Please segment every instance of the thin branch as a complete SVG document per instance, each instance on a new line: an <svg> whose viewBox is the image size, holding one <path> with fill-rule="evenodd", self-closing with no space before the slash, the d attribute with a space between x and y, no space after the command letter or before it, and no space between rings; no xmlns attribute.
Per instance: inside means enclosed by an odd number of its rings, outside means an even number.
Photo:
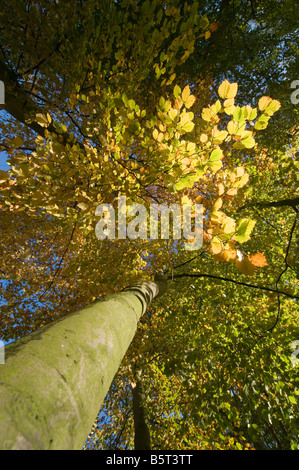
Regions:
<svg viewBox="0 0 299 470"><path fill-rule="evenodd" d="M276 288L278 292L278 284L282 276L287 270L290 267L287 260L290 247L291 246L292 238L296 226L297 218L297 213L291 229L288 244L284 261L285 261L285 267L281 273L280 274L276 282ZM276 326L279 320L281 312L281 307L280 294L281 293L277 292L278 308L278 310L276 318L273 325L265 331L272 331Z"/></svg>
<svg viewBox="0 0 299 470"><path fill-rule="evenodd" d="M238 209L238 211L244 209L254 207L263 208L278 207L290 207L294 209L297 213L297 207L299 204L299 197L295 197L297 198L290 198L276 201L264 202L255 202L253 201L246 204L242 206Z"/></svg>
<svg viewBox="0 0 299 470"><path fill-rule="evenodd" d="M209 274L197 273L183 273L181 274L177 274L173 275L174 279L186 277L197 278L208 278L223 281L229 282L246 287L253 288L266 291L268 292L272 292L278 294L285 295L286 297L299 299L299 296L275 289L269 287L256 285L235 280L236 279L227 278L219 276ZM172 276L167 276L167 280L172 279Z"/></svg>
<svg viewBox="0 0 299 470"><path fill-rule="evenodd" d="M65 36L64 40L60 40L57 44L53 51L50 53L49 57L45 57L38 62L35 66L31 67L22 73L22 75L25 75L31 72L36 71L40 68L41 65L51 58L54 53L58 51L61 45L64 41L66 38Z"/></svg>
<svg viewBox="0 0 299 470"><path fill-rule="evenodd" d="M192 262L195 259L201 256L205 253L205 249L204 251L200 253L188 260L176 266L173 266L172 269L177 269L187 264ZM169 271L169 267L167 270L162 273L165 274ZM173 278L172 276L171 278Z"/></svg>
<svg viewBox="0 0 299 470"><path fill-rule="evenodd" d="M52 286L57 275L59 271L64 258L69 248L71 241L72 241L76 226L76 221L73 227L70 239L66 248L62 256L51 281L48 287L41 295L38 300L39 302L49 290Z"/></svg>

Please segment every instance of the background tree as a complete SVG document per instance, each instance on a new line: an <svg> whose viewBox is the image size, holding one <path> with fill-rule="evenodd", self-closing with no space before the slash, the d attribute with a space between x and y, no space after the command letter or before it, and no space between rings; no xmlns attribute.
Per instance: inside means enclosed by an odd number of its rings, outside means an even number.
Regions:
<svg viewBox="0 0 299 470"><path fill-rule="evenodd" d="M107 397L102 416L85 448L133 448L132 398L133 370L140 369L152 448L296 448L296 407L295 370L290 363L290 343L299 336L294 317L298 268L296 257L296 193L297 110L290 100L290 82L296 78L296 12L291 2L240 2L116 2L75 1L73 16L62 2L7 2L1 13L1 80L5 81L6 103L2 121L2 146L9 154L10 173L1 172L2 198L1 226L4 238L1 274L3 278L2 335L5 340L18 338L101 297L162 270L169 276L172 286L141 321L140 328ZM99 243L94 234L96 206L102 202L114 203L118 193L126 194L128 202L142 202L147 208L151 202L202 202L204 209L204 245L198 254L185 251L183 243L172 240L112 240Z"/></svg>

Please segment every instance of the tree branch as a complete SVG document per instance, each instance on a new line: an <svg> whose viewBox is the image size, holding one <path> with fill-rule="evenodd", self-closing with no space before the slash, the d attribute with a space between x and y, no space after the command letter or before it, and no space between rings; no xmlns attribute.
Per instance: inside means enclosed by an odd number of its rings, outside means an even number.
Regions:
<svg viewBox="0 0 299 470"><path fill-rule="evenodd" d="M4 62L0 60L0 79L5 83L5 102L4 109L19 122L25 125L42 137L45 137L45 130L51 133L57 134L58 132L53 123L50 123L48 127L43 127L38 124L38 122L31 121L38 113L45 114L48 112L39 106L28 96L28 94L19 83L19 76L11 70L8 67ZM61 134L64 144L68 143L72 144L70 136L67 132ZM83 150L84 148L83 143L75 141Z"/></svg>
<svg viewBox="0 0 299 470"><path fill-rule="evenodd" d="M256 207L260 208L279 207L283 207L287 206L292 207L297 213L297 207L299 204L299 197L295 197L297 198L289 198L276 201L264 202L254 202L254 201L244 205L237 210L241 210L247 208Z"/></svg>
<svg viewBox="0 0 299 470"><path fill-rule="evenodd" d="M286 297L299 299L299 296L275 289L269 287L256 285L235 280L236 279L227 278L219 276L209 274L197 273L184 273L180 274L175 274L172 276L168 276L167 279L174 279L186 277L197 278L208 278L222 281L229 282L246 287L253 288L266 291L268 292L272 292L278 294L285 295Z"/></svg>

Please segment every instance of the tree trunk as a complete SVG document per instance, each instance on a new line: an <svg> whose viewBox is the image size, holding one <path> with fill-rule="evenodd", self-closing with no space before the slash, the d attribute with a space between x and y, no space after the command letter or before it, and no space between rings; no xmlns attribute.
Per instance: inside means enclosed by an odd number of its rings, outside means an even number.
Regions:
<svg viewBox="0 0 299 470"><path fill-rule="evenodd" d="M126 289L120 293L111 295L55 322L7 346L5 351L6 363L0 367L0 448L4 450L11 449L32 449L36 450L59 449L81 449L123 358L135 334L138 321L154 298L163 294L167 285L156 278L155 282L144 282Z"/></svg>
<svg viewBox="0 0 299 470"><path fill-rule="evenodd" d="M137 379L136 384L132 387L133 405L134 427L134 450L151 450L150 439L150 431L147 422L146 417L146 413L144 405L144 399L143 388L141 379Z"/></svg>
<svg viewBox="0 0 299 470"><path fill-rule="evenodd" d="M47 114L48 109L41 108L32 100L18 81L18 76L0 59L0 80L2 80L5 86L5 102L4 107L5 111L15 118L17 120L31 129L39 135L45 137L45 130L51 133L57 134L57 130L51 122L47 127L43 127L37 122L28 120L28 117L36 116L38 113ZM83 150L86 150L83 144L74 139L66 132L60 134L63 145L75 143Z"/></svg>

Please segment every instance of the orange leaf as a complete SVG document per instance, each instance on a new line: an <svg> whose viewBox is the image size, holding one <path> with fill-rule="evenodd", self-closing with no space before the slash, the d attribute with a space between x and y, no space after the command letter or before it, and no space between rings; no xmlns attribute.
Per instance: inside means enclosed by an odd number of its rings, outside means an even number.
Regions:
<svg viewBox="0 0 299 470"><path fill-rule="evenodd" d="M257 254L250 256L249 257L251 263L255 266L260 267L264 267L268 265L267 261L263 253L257 253Z"/></svg>
<svg viewBox="0 0 299 470"><path fill-rule="evenodd" d="M213 32L217 30L219 25L219 23L217 22L213 23L211 23L210 26L210 31Z"/></svg>

